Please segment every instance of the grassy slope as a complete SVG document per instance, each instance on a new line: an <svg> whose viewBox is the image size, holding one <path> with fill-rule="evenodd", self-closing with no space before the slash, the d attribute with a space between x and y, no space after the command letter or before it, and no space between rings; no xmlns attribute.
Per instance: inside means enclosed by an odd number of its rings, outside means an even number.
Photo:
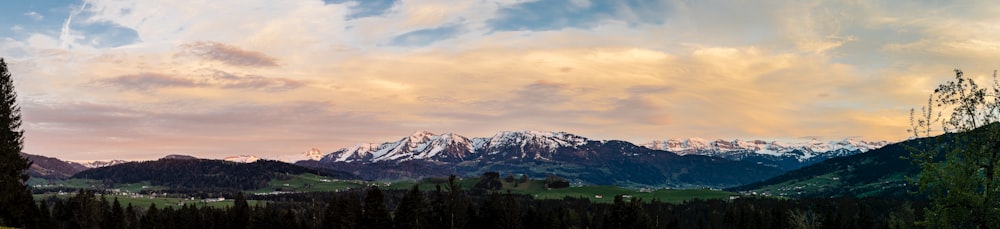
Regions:
<svg viewBox="0 0 1000 229"><path fill-rule="evenodd" d="M657 200L676 203L694 199L703 199L724 198L735 194L731 192L704 189L670 190L665 189L648 192L640 192L636 190L610 186L593 186L573 187L561 189L545 189L543 180L532 180L526 183L518 184L516 188L513 183L503 182L503 191L509 191L513 193L530 195L539 199L561 199L567 197L587 198L594 202L603 203L612 203L615 195L629 195L635 198L641 198L645 201ZM409 189L418 183L421 190L428 191L435 190L437 185L441 185L444 190L447 182L443 179L427 179L420 182L412 181L378 181L372 182L337 180L330 179L330 182L323 182L319 179L329 179L310 174L296 176L287 180L273 180L270 186L263 189L256 190L251 192L267 192L279 190L288 191L335 191L347 188L358 188L376 184L387 189ZM477 178L458 179L457 183L464 189L471 189L478 180ZM604 198L596 198L595 195L602 195Z"/></svg>
<svg viewBox="0 0 1000 229"><path fill-rule="evenodd" d="M530 195L539 199L561 199L567 197L587 198L594 202L601 203L611 203L616 195L628 195L648 201L655 199L666 202L679 202L695 199L723 198L734 194L730 192L701 189L679 190L658 190L650 192L640 192L636 190L610 186L593 186L573 187L561 189L545 189L543 180L532 180L528 182L519 184L515 187L514 183L503 182L503 192L508 191L518 194ZM387 189L409 189L418 183L422 191L433 191L439 184L444 190L447 183L446 179L426 179L420 182L404 180L400 181L375 181L371 182L352 180L338 180L313 174L292 175L289 179L275 179L270 182L268 187L256 190L246 191L250 193L266 193L276 191L315 192L316 191L338 191L350 188L359 188L376 184ZM160 207L169 205L174 206L181 202L212 206L232 206L232 200L212 203L201 203L197 200L193 201L176 198L139 198L124 196L117 196L123 205L130 203L137 206L147 206L154 202ZM45 184L61 187L94 189L103 185L98 181L83 179L71 179L69 180L33 180L30 184ZM135 192L142 190L161 190L165 187L151 186L147 183L118 184L113 187L124 191ZM478 178L458 179L457 183L465 190L471 189L478 182ZM47 198L58 194L52 193L35 195L35 199ZM71 194L58 196L60 198L68 198ZM600 194L604 198L595 198Z"/></svg>
<svg viewBox="0 0 1000 229"><path fill-rule="evenodd" d="M905 193L907 186L906 176L916 176L917 168L908 161L900 158L910 153L898 145L891 145L880 149L846 157L832 159L794 171L767 181L752 185L757 185L747 191L762 193L768 193L774 196L805 197L823 197L846 196L864 197L875 196L890 196L908 198L914 197Z"/></svg>
<svg viewBox="0 0 1000 229"><path fill-rule="evenodd" d="M81 189L103 189L104 185L102 182L96 180L86 179L72 179L62 180L54 179L50 180L32 177L27 183L29 186L34 187L40 184L39 188L58 188ZM130 192L138 192L144 190L163 190L167 187L157 186L153 186L148 182L141 182L139 183L132 183L115 185L111 188L115 188Z"/></svg>
<svg viewBox="0 0 1000 229"><path fill-rule="evenodd" d="M181 206L180 202L188 205L193 204L199 207L203 206L218 207L229 207L233 205L234 201L233 199L229 199L217 202L203 202L197 199L193 200L180 198L162 197L157 197L153 198L147 197L135 197L115 195L109 195L106 196L109 202L117 197L121 205L124 207L130 204L137 207L148 207L155 202L158 208L163 208L167 206L173 206L175 209ZM69 193L62 195L54 193L47 193L34 195L35 200L47 199L53 196L62 199L66 199L72 197L76 193ZM251 206L259 203L255 200L248 200L248 202ZM99 193L95 198L102 198Z"/></svg>

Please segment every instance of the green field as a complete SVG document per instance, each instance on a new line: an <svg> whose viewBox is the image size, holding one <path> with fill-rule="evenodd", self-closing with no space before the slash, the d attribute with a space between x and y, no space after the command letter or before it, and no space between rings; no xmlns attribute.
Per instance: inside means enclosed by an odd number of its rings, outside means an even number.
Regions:
<svg viewBox="0 0 1000 229"><path fill-rule="evenodd" d="M562 199L566 197L587 198L594 202L603 203L611 203L616 195L627 195L633 198L640 198L644 201L651 201L655 199L660 201L675 203L696 199L711 199L726 198L736 193L704 189L693 189L677 190L671 189L651 190L647 192L611 186L584 186L559 189L545 189L543 180L531 180L525 183L520 183L515 186L513 182L503 182L503 187L500 192L510 191L511 193L529 195L539 199ZM439 184L443 190L447 190L447 179L439 178L432 178L419 181L408 180L388 181L373 181L339 180L311 174L294 175L287 179L276 179L271 181L269 186L261 189L250 191L250 193L266 193L276 191L311 192L316 191L339 191L349 188L359 188L377 185L384 189L405 190L411 189L415 185L419 185L420 190L427 191L434 191ZM456 183L463 189L467 190L472 188L479 180L478 178L459 178Z"/></svg>
<svg viewBox="0 0 1000 229"><path fill-rule="evenodd" d="M524 183L506 182L502 180L503 188L499 191L528 195L538 199L562 199L566 197L585 198L598 203L612 203L616 195L626 195L632 198L640 198L644 201L651 201L655 199L660 201L675 203L696 199L711 199L724 198L736 194L729 192L704 189L697 189L675 190L671 189L649 190L642 192L638 190L611 186L583 186L558 189L551 189L545 188L543 180L530 180ZM414 185L418 185L422 191L434 191L439 184L443 190L447 190L447 179L439 178L431 178L418 181L409 180L387 181L374 181L340 180L313 174L299 174L271 180L268 186L257 190L248 190L247 194L264 194L276 192L321 192L325 191L334 192L352 188L360 188L376 185L385 189L404 190L411 189ZM129 203L138 206L148 206L154 202L159 206L177 206L181 203L219 207L232 205L232 200L206 203L202 201L173 197L159 197L153 198L118 195L119 200L123 205ZM95 180L76 179L64 180L52 180L32 179L28 185L46 185L43 187L54 187L100 189L105 185ZM110 189L118 189L126 192L135 193L145 190L165 190L165 187L153 186L146 182L141 183L111 185ZM469 190L478 182L479 178L459 178L456 183L464 190ZM43 199L55 195L61 198L67 198L75 193L60 195L53 193L35 195L35 199ZM108 198L116 197L109 194Z"/></svg>
<svg viewBox="0 0 1000 229"><path fill-rule="evenodd" d="M119 195L107 195L106 197L110 203L115 198L117 198L123 207L129 204L139 207L148 207L152 204L155 203L158 208L162 208L168 206L178 207L188 205L216 207L228 207L234 204L234 199L227 199L222 201L210 202L206 202L198 199L167 197L138 197ZM62 199L67 199L77 194L75 193L66 193L61 195L56 193L47 193L45 194L35 194L34 197L37 200L47 199L53 196ZM259 202L255 200L248 200L249 205L254 205ZM100 199L103 196L97 193L96 198Z"/></svg>
<svg viewBox="0 0 1000 229"><path fill-rule="evenodd" d="M120 189L121 191L136 192L147 190L165 190L167 187L152 185L148 182L121 184L114 185L110 187L106 187L106 185L100 181L87 179L70 179L66 180L50 179L32 178L26 183L31 187L44 189L47 188L59 188L82 189Z"/></svg>
<svg viewBox="0 0 1000 229"><path fill-rule="evenodd" d="M269 182L269 186L261 189L248 191L251 193L267 193L277 191L304 192L329 191L339 191L350 188L364 187L366 182L351 180L339 180L332 178L317 175L313 174L305 173L306 174L294 175L286 179L273 179Z"/></svg>

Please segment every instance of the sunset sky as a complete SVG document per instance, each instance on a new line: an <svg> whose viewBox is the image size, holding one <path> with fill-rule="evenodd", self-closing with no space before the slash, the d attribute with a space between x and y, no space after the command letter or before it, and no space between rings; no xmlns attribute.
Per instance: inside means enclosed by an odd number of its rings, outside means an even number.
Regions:
<svg viewBox="0 0 1000 229"><path fill-rule="evenodd" d="M1000 5L993 1L742 1L446 0L389 1L253 0L180 1L176 0L38 0L6 2L0 9L0 51L14 75L25 124L26 152L71 160L152 159L173 153L211 158L247 154L276 159L317 148L327 153L356 143L394 141L416 131L451 132L469 137L487 137L504 130L564 131L595 139L621 139L638 143L667 138L743 139L854 138L895 141L906 138L909 109L926 104L927 95L936 85L952 78L955 67L985 81L1000 65Z"/></svg>

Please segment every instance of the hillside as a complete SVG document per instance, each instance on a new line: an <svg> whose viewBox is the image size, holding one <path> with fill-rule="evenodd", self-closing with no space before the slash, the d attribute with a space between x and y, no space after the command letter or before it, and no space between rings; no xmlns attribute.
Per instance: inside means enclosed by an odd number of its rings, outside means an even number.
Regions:
<svg viewBox="0 0 1000 229"><path fill-rule="evenodd" d="M843 157L830 159L813 165L801 168L767 180L730 189L732 191L756 192L779 196L812 197L852 196L859 197L875 196L909 198L914 198L906 191L914 191L915 187L908 184L905 177L916 177L919 172L919 166L906 159L911 153L905 146L915 146L922 142L931 142L946 141L953 135L949 134L935 137L916 139L890 145L864 153Z"/></svg>
<svg viewBox="0 0 1000 229"><path fill-rule="evenodd" d="M177 189L198 189L202 190L213 189L240 190L258 189L267 186L271 180L282 176L294 175L308 173L343 179L355 179L353 175L337 171L312 169L277 161L262 160L251 163L241 163L218 160L196 159L161 159L154 161L132 162L87 170L76 174L71 178L100 180L109 183L119 184L130 183L149 182L153 185Z"/></svg>
<svg viewBox="0 0 1000 229"><path fill-rule="evenodd" d="M88 169L88 167L80 163L64 161L56 158L30 154L25 153L21 153L21 155L33 163L32 164L28 171L29 176L34 177L50 179L64 179L72 176L77 173Z"/></svg>
<svg viewBox="0 0 1000 229"><path fill-rule="evenodd" d="M698 138L690 138L685 140L675 139L659 140L644 144L643 146L652 149L668 151L683 155L700 155L718 157L738 161L745 161L778 168L787 171L793 170L832 158L857 154L883 147L889 143L885 141L867 141L859 139L846 139L834 141L820 141L816 139L805 141L775 141L753 140L724 140L720 139L712 141Z"/></svg>

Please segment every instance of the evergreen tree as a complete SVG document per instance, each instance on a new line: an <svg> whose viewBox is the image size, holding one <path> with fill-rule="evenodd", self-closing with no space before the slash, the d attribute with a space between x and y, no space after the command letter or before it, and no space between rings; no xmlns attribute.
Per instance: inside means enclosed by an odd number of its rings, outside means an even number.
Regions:
<svg viewBox="0 0 1000 229"><path fill-rule="evenodd" d="M419 189L419 185L415 184L411 190L407 194L403 196L398 205L395 214L394 222L396 223L396 228L410 228L414 229L425 228L426 224L425 208L425 202L423 194Z"/></svg>
<svg viewBox="0 0 1000 229"><path fill-rule="evenodd" d="M349 229L358 228L362 214L361 203L358 196L353 191L344 196L335 196L328 206L324 218L324 228Z"/></svg>
<svg viewBox="0 0 1000 229"><path fill-rule="evenodd" d="M23 147L23 130L21 130L21 123L20 109L16 101L17 94L14 88L12 76L8 70L6 62L0 57L0 143L0 181L0 226L9 226L22 227L34 220L37 209L33 201L31 193L25 183L29 177L26 170L30 167L31 162L20 155Z"/></svg>
<svg viewBox="0 0 1000 229"><path fill-rule="evenodd" d="M39 212L38 217L37 228L55 228L56 224L50 212L50 208L45 200L40 201L38 206Z"/></svg>
<svg viewBox="0 0 1000 229"><path fill-rule="evenodd" d="M367 192L367 194L364 199L364 205L362 219L362 228L383 229L388 228L392 228L392 220L386 208L382 191L376 186L372 186Z"/></svg>
<svg viewBox="0 0 1000 229"><path fill-rule="evenodd" d="M464 228L469 219L469 215L471 211L467 210L471 207L471 204L465 193L463 193L461 187L457 182L457 177L454 175L450 175L447 186L446 186L449 192L447 203L448 211L446 217L446 224L448 228Z"/></svg>
<svg viewBox="0 0 1000 229"><path fill-rule="evenodd" d="M97 200L93 192L87 191L80 189L80 191L74 196L67 200L70 214L72 215L71 220L75 222L81 228L87 229L92 228L102 228L101 224L103 219L103 206L100 201Z"/></svg>
<svg viewBox="0 0 1000 229"><path fill-rule="evenodd" d="M129 203L125 209L124 214L123 225L124 223L124 228L138 228L139 226L137 213L131 203Z"/></svg>
<svg viewBox="0 0 1000 229"><path fill-rule="evenodd" d="M113 229L120 229L125 228L125 222L124 224L125 216L124 210L122 207L117 197L115 197L111 208L110 215L110 220L108 223L106 228Z"/></svg>
<svg viewBox="0 0 1000 229"><path fill-rule="evenodd" d="M233 223L233 228L238 228L240 229L247 228L250 220L250 208L246 199L243 193L239 192L234 202L234 205L231 211Z"/></svg>
<svg viewBox="0 0 1000 229"><path fill-rule="evenodd" d="M932 227L986 228L1000 226L1000 178L997 174L1000 166L1000 122L1000 84L995 70L993 75L994 83L990 89L980 87L973 79L965 77L961 70L955 70L956 75L955 79L939 86L928 100L928 106L922 109L921 116L915 117L915 112L911 110L911 132L916 137L928 137L938 131L955 134L930 140L917 141L918 145L910 146L913 161L920 165L922 171L914 181L925 195L932 201L926 212L926 226Z"/></svg>

